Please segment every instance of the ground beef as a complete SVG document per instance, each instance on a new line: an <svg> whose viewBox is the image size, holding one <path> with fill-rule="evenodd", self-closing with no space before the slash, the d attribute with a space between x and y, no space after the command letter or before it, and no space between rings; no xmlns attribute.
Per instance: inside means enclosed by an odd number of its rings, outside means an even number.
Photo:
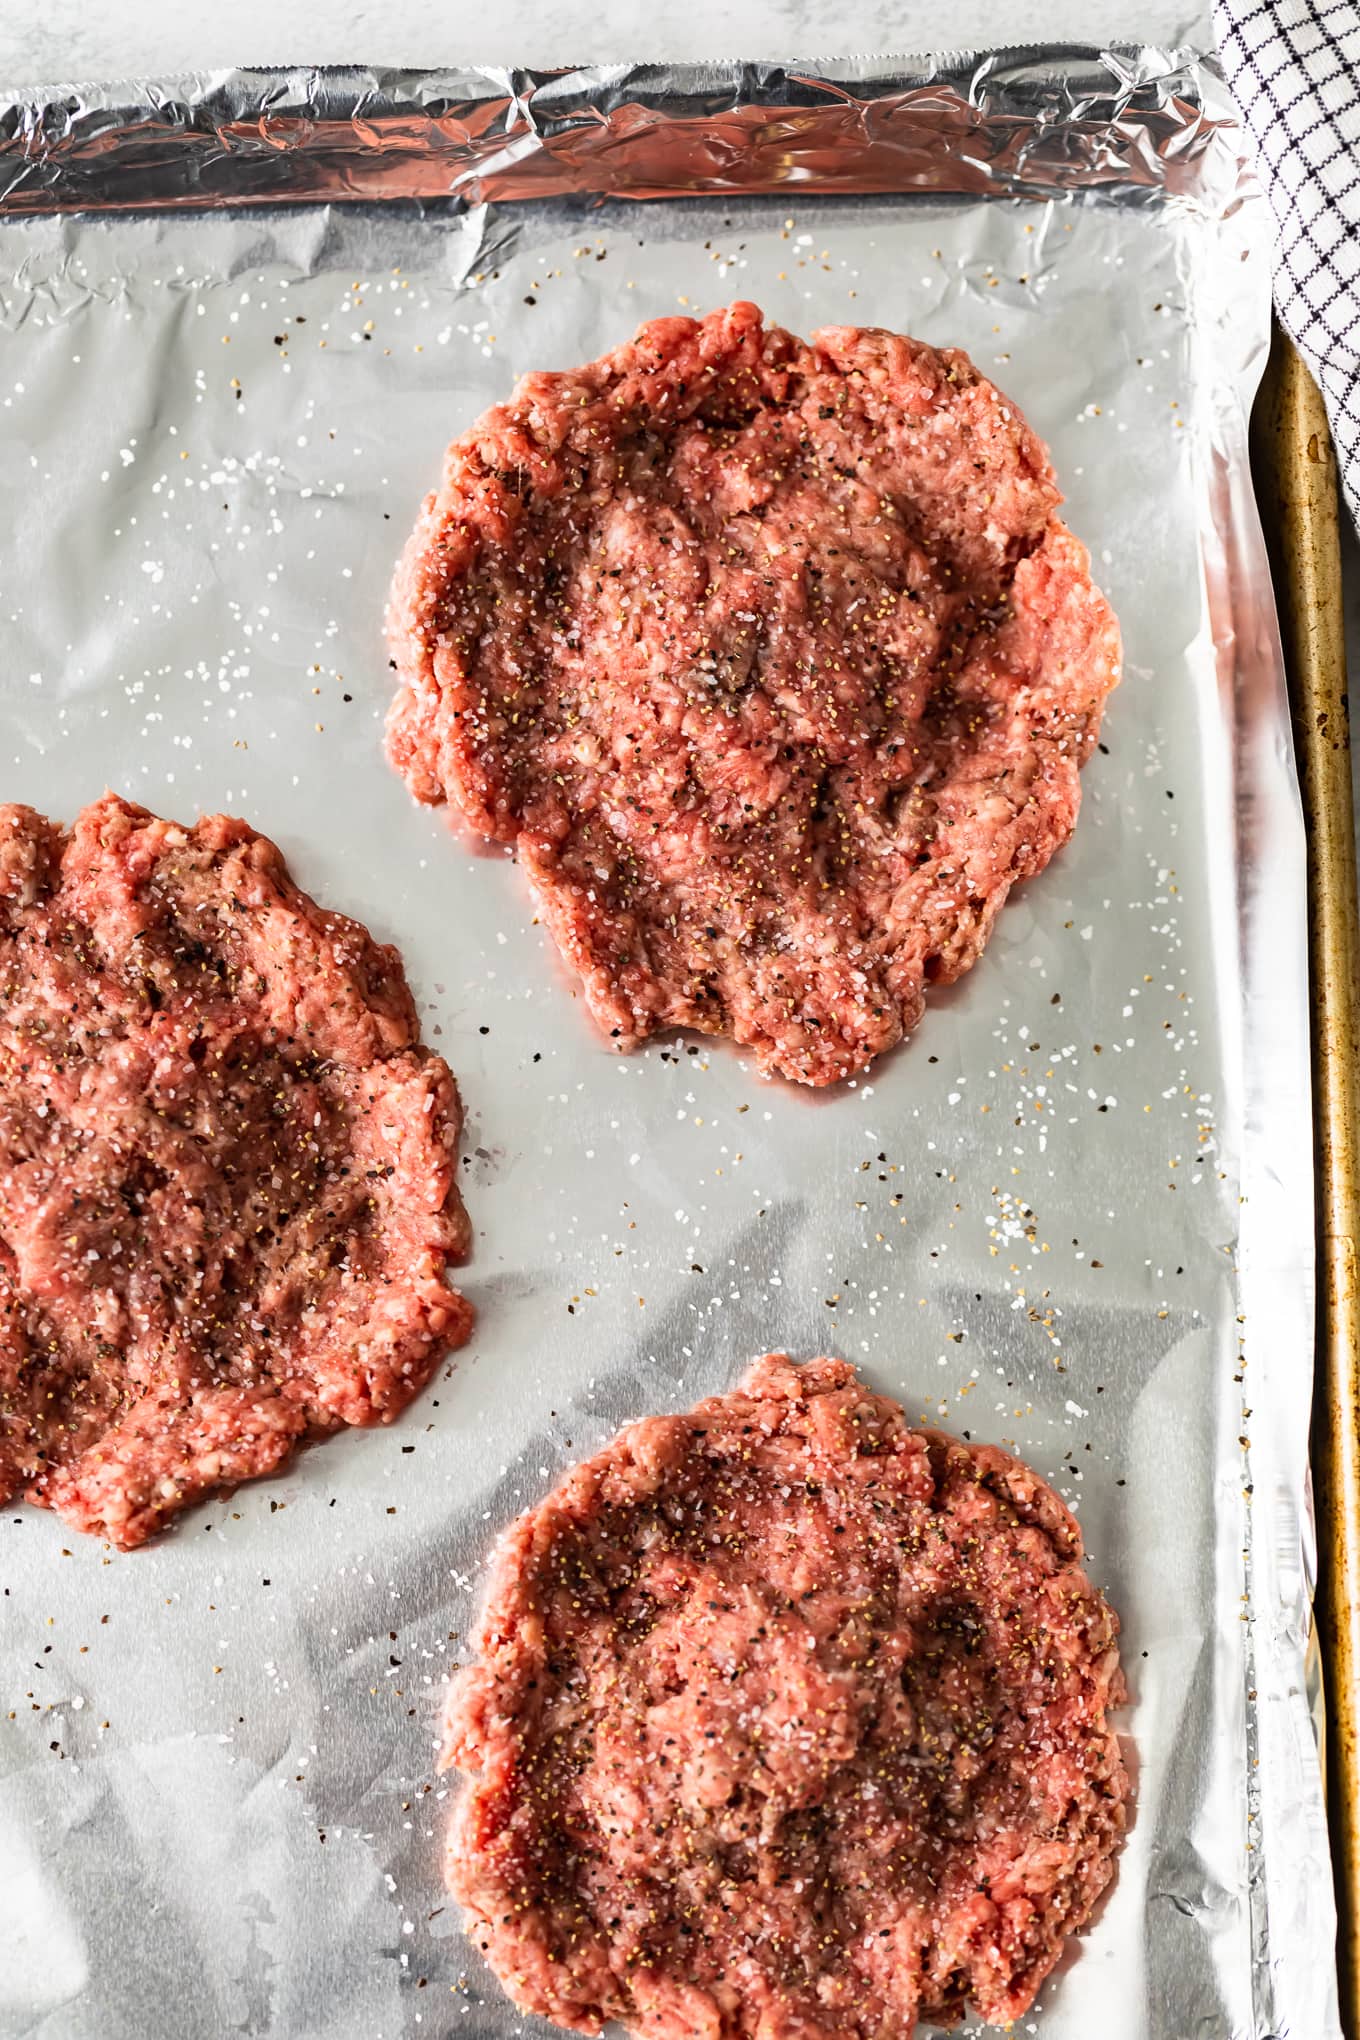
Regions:
<svg viewBox="0 0 1360 2040"><path fill-rule="evenodd" d="M121 1546L137 1545L203 1492L274 1468L304 1434L393 1418L470 1328L471 1308L445 1281L446 1260L465 1251L469 1230L454 1178L460 1105L449 1068L424 1050L398 955L347 918L322 910L291 882L278 849L242 822L217 815L180 828L110 794L81 812L69 834L24 806L0 806L0 1500L17 1491Z"/></svg>
<svg viewBox="0 0 1360 2040"><path fill-rule="evenodd" d="M446 1874L476 1942L519 2007L591 2034L612 2018L654 2040L907 2040L918 2020L955 2023L970 1999L989 2021L1018 2019L1109 1881L1125 1822L1126 1773L1106 1711L1124 1700L1113 1614L1082 1572L1078 1526L1048 1486L1003 1452L909 1430L899 1405L868 1393L844 1361L757 1360L739 1392L631 1426L514 1525L500 1547L475 1643L481 1661L454 1677L448 1753L469 1776L452 1825Z"/></svg>
<svg viewBox="0 0 1360 2040"><path fill-rule="evenodd" d="M428 499L395 580L388 624L402 684L389 723L389 753L421 801L450 802L473 831L511 845L597 1023L621 1049L673 1024L734 1036L764 1067L816 1085L839 1080L893 1044L920 1019L926 982L954 980L976 960L1012 884L1041 870L1074 829L1079 775L1120 662L1117 623L1089 576L1088 553L1055 514L1061 498L1045 450L1017 409L960 354L873 329L823 328L807 345L740 303L703 319L660 318L601 360L567 374L533 374L449 449L442 488Z"/></svg>

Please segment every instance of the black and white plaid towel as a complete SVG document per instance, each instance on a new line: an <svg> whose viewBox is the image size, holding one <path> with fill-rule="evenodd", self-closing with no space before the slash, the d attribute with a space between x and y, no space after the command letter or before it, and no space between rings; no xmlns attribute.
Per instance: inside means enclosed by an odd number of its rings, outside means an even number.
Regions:
<svg viewBox="0 0 1360 2040"><path fill-rule="evenodd" d="M1253 140L1276 222L1275 295L1279 317L1309 363L1325 396L1351 513L1360 523L1360 7L1352 0L1217 0L1213 20L1225 76Z"/></svg>

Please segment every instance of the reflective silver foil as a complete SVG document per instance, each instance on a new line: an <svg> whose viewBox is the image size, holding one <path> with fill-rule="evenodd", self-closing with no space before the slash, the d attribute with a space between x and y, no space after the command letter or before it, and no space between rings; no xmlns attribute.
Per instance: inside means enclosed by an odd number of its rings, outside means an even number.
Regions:
<svg viewBox="0 0 1360 2040"><path fill-rule="evenodd" d="M1302 836L1271 593L1247 468L1244 417L1268 335L1267 226L1216 78L1183 53L1023 51L922 63L494 74L248 73L0 106L0 413L10 508L0 549L0 792L66 818L108 783L173 816L226 807L278 838L302 884L402 946L426 1023L464 1085L475 1341L391 1430L341 1437L124 1558L17 1504L0 1525L0 2033L72 2040L546 2035L510 2010L442 1897L438 1712L495 1532L624 1420L730 1386L757 1350L842 1351L920 1418L1011 1445L1070 1497L1124 1627L1136 1815L1114 1891L1022 2027L1049 2040L1327 2039L1337 2033L1324 1815L1305 1661L1313 1558L1306 1465L1313 1305ZM791 327L876 322L967 348L1041 430L1125 631L1126 661L1072 846L1006 909L987 955L892 1058L831 1097L759 1080L730 1046L673 1039L617 1061L590 1030L507 862L483 855L412 804L380 753L390 682L380 624L390 567L447 442L526 369L588 359L647 317L742 297Z"/></svg>

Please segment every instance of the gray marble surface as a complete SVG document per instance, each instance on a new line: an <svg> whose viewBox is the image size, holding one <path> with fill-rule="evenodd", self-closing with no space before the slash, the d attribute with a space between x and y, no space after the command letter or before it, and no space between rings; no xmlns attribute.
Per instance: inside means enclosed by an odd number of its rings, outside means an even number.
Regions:
<svg viewBox="0 0 1360 2040"><path fill-rule="evenodd" d="M476 13L420 0L243 0L223 9L178 5L175 0L5 0L0 9L0 79L9 84L153 74L234 64L355 62L443 65L464 61L568 62L647 54L663 58L828 56L1030 40L1208 42L1208 6L1185 0L954 0L946 7L909 0L856 0L834 7L806 0L675 0L503 0L493 13Z"/></svg>

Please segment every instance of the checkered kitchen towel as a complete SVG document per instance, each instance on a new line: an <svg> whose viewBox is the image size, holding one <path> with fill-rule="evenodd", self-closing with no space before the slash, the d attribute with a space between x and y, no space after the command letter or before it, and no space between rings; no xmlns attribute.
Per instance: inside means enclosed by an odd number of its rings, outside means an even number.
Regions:
<svg viewBox="0 0 1360 2040"><path fill-rule="evenodd" d="M1316 375L1325 397L1352 515L1360 522L1360 7L1355 0L1217 0L1213 20L1223 69L1254 143L1276 222L1275 295L1279 317Z"/></svg>

